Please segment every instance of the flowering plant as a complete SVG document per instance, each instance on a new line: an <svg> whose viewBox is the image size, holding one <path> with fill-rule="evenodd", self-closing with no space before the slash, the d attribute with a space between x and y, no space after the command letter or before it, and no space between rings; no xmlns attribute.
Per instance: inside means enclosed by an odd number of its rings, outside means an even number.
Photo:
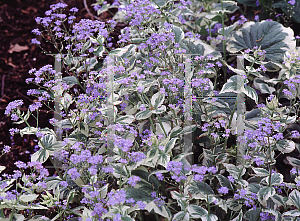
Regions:
<svg viewBox="0 0 300 221"><path fill-rule="evenodd" d="M69 16L63 13L67 5L62 3L52 5L45 18L36 18L37 22L44 27L46 31L32 30L35 34L52 42L59 53L56 57L63 65L62 71L58 72L50 65L29 71L35 77L27 79L27 83L37 84L40 89L30 89L27 94L38 97L38 101L30 105L27 114L21 112L22 100L13 101L7 107L5 112L17 124L26 124L25 129L11 129L11 134L36 134L39 148L31 157L31 162L16 162L18 169L12 175L2 174L0 198L1 208L13 209L9 219L32 220L143 220L147 213L153 214L155 219L174 220L296 220L300 213L299 173L300 160L287 155L286 159L293 168L291 174L284 176L276 167L277 157L298 150L298 145L294 140L300 137L299 131L290 129L297 121L298 111L299 61L292 30L272 21L248 22L242 20L225 28L225 14L239 9L235 2L229 1L214 4L204 12L199 12L201 4L197 1L137 1L114 4L121 12L116 16L129 22L129 26L123 29L118 41L119 48L111 48L110 32L116 27L117 22L113 20L105 22L83 19L76 23L74 14L79 10L73 7ZM38 128L38 110L44 104L61 117L49 119L56 129ZM242 53L237 58L247 60L245 67L235 68L228 64L228 53ZM43 165L49 158L57 172L52 177ZM37 215L37 210L47 210L53 208L56 214L49 217ZM208 28L210 36L206 41L202 40L198 32ZM260 93L269 94L265 104L258 102ZM278 79L266 74L270 70L280 71ZM254 104L249 111L243 106L246 99ZM224 85L217 88L217 80L223 73ZM37 126L32 126L27 122L31 116L36 118ZM278 102L283 97L290 102L285 107ZM219 16L220 24L208 20ZM196 149L200 152L196 158L191 156ZM33 39L31 43L40 44L39 39ZM229 145L232 138L237 138L236 143ZM232 75L227 79L227 67ZM31 173L26 175L25 169L30 169ZM219 41L216 45L212 38ZM3 152L10 151L8 146Z"/></svg>

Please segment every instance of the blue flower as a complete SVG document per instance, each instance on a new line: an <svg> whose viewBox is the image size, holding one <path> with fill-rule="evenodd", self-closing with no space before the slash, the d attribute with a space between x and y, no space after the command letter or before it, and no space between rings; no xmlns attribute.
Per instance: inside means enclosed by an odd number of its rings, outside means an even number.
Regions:
<svg viewBox="0 0 300 221"><path fill-rule="evenodd" d="M218 192L224 194L228 194L229 191L227 187L222 187L218 189Z"/></svg>
<svg viewBox="0 0 300 221"><path fill-rule="evenodd" d="M287 2L290 3L288 4L295 5L296 1L295 0L291 0Z"/></svg>

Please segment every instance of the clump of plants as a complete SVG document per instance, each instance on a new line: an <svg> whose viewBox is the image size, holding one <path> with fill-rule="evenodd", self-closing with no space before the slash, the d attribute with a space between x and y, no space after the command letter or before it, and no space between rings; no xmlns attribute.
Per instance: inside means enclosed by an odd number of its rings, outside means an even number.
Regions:
<svg viewBox="0 0 300 221"><path fill-rule="evenodd" d="M300 177L298 173L300 160L289 155L285 158L292 167L289 181L276 167L277 157L298 151L299 145L296 141L300 135L293 127L298 121L299 77L299 56L293 31L274 21L248 22L244 18L225 28L226 15L239 9L235 1L223 1L210 4L193 0L139 1L121 1L111 6L104 4L98 10L117 6L118 12L113 19L106 22L86 19L76 20L77 7L66 12L67 5L63 3L52 5L44 18L36 18L37 23L43 26L43 30L34 29L33 33L38 36L31 42L39 45L42 38L52 43L57 50L56 59L62 62L63 68L59 72L50 64L30 70L32 77L27 79L27 83L37 84L38 89L28 89L28 95L36 96L38 100L29 106L27 113L21 112L22 100L10 102L5 111L16 124L24 125L23 129L11 128L11 134L32 134L37 137L39 149L31 157L31 162L15 162L18 169L12 174L3 174L0 183L0 209L11 208L11 215L4 220L76 220L89 221L100 220L127 221L152 219L176 221L185 220L237 221L248 220L298 220L300 215ZM44 105L60 116L49 119L54 128L39 128L39 109ZM130 24L123 29L117 43L120 47L113 49L110 35L119 20ZM57 171L52 176L43 165L49 158ZM27 120L31 117L36 118L36 125L30 125ZM207 38L203 39L199 33L204 30L208 30ZM286 105L279 104L282 99L289 101ZM268 98L260 102L263 93ZM40 211L51 212L40 216ZM242 60L244 65L234 65ZM199 157L192 157L197 150ZM244 102L252 104L246 108ZM10 150L6 145L4 153Z"/></svg>

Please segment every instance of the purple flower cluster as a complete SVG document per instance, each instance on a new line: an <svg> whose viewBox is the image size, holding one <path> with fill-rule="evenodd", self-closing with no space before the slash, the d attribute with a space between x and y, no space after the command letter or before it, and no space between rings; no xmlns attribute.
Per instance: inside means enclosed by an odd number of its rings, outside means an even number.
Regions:
<svg viewBox="0 0 300 221"><path fill-rule="evenodd" d="M236 191L238 192L234 194L234 199L243 201L247 207L253 207L254 209L256 208L255 201L256 200L258 199L256 194L254 193L248 193L247 190L243 189L240 189Z"/></svg>
<svg viewBox="0 0 300 221"><path fill-rule="evenodd" d="M150 17L156 14L161 14L161 11L155 8L151 3L151 1L147 0L137 0L127 5L123 8L121 8L119 9L125 11L126 16L124 17L127 18L131 18L129 25L134 27L135 26L142 26L143 22L150 19Z"/></svg>
<svg viewBox="0 0 300 221"><path fill-rule="evenodd" d="M275 220L275 216L271 214L268 212L261 212L260 214L260 218L262 221L267 220Z"/></svg>
<svg viewBox="0 0 300 221"><path fill-rule="evenodd" d="M126 194L125 190L121 189L123 190L118 190L114 192L112 192L112 191L107 194L108 195L108 199L107 204L109 206L113 206L119 204L124 203L126 199Z"/></svg>
<svg viewBox="0 0 300 221"><path fill-rule="evenodd" d="M10 102L6 108L6 109L4 114L6 115L10 115L13 110L19 108L22 104L23 106L23 100L17 100Z"/></svg>

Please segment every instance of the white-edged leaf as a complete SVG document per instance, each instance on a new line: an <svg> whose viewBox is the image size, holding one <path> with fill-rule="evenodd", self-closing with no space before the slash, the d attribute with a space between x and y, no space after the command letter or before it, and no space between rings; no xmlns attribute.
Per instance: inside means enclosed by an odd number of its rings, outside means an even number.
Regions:
<svg viewBox="0 0 300 221"><path fill-rule="evenodd" d="M218 175L216 176L219 181L219 182L222 187L226 187L230 190L233 191L233 188L231 182L228 180L229 179L220 174L216 174Z"/></svg>
<svg viewBox="0 0 300 221"><path fill-rule="evenodd" d="M300 160L296 158L288 156L286 158L290 164L294 167L300 168Z"/></svg>
<svg viewBox="0 0 300 221"><path fill-rule="evenodd" d="M173 217L172 221L184 221L189 220L189 213L183 212L185 211L181 211L177 213L173 216Z"/></svg>
<svg viewBox="0 0 300 221"><path fill-rule="evenodd" d="M296 206L299 211L300 209L300 192L297 190L293 190L289 195L289 197L288 198L291 203L290 205Z"/></svg>
<svg viewBox="0 0 300 221"><path fill-rule="evenodd" d="M259 201L263 206L267 206L267 200L276 193L275 189L272 187L267 187L269 186L265 187L264 187L260 190L259 191L257 195Z"/></svg>
<svg viewBox="0 0 300 221"><path fill-rule="evenodd" d="M37 194L26 194L28 195L22 194L24 195L21 195L19 199L24 202L31 202L35 200L38 196Z"/></svg>
<svg viewBox="0 0 300 221"><path fill-rule="evenodd" d="M206 210L203 208L199 206L195 205L189 205L187 208L187 210L189 213L191 217L191 218L195 219L200 218L208 213L207 210Z"/></svg>
<svg viewBox="0 0 300 221"><path fill-rule="evenodd" d="M184 39L184 33L181 28L178 27L174 25L172 27L173 32L175 35L175 42L178 43L183 39Z"/></svg>
<svg viewBox="0 0 300 221"><path fill-rule="evenodd" d="M258 96L256 92L252 87L248 86L244 86L243 91L248 97L255 101L256 105L258 102Z"/></svg>
<svg viewBox="0 0 300 221"><path fill-rule="evenodd" d="M276 146L279 151L283 153L283 154L292 152L295 148L295 142L290 140L284 139L283 140L279 140L276 144Z"/></svg>
<svg viewBox="0 0 300 221"><path fill-rule="evenodd" d="M125 125L128 125L132 123L135 119L135 117L131 115L124 115L126 116L122 116L117 119L116 122L117 123Z"/></svg>
<svg viewBox="0 0 300 221"><path fill-rule="evenodd" d="M271 175L271 178L270 182L272 186L276 185L280 185L283 181L283 175L279 173L274 173ZM266 178L266 181L269 186L269 178Z"/></svg>
<svg viewBox="0 0 300 221"><path fill-rule="evenodd" d="M140 120L149 118L152 114L153 112L150 110L144 110L146 111L141 111L136 114L135 117L137 120Z"/></svg>
<svg viewBox="0 0 300 221"><path fill-rule="evenodd" d="M154 109L158 109L158 107L160 107L163 103L165 98L165 94L160 92L158 92L154 94L151 99L151 103L154 108Z"/></svg>
<svg viewBox="0 0 300 221"><path fill-rule="evenodd" d="M258 168L252 167L253 171L255 172L256 176L260 177L264 177L269 176L270 172L269 174L269 170L268 172L267 170L262 168Z"/></svg>
<svg viewBox="0 0 300 221"><path fill-rule="evenodd" d="M282 64L285 51L289 51L294 49L296 47L296 43L293 38L294 34L293 30L290 28L286 28L281 24L277 22L273 21L264 21L260 22L246 22L239 30L232 33L228 39L227 50L232 53L236 53L241 50L250 48L251 49L255 46L261 47L262 49L266 51L265 60L270 61L277 63Z"/></svg>

